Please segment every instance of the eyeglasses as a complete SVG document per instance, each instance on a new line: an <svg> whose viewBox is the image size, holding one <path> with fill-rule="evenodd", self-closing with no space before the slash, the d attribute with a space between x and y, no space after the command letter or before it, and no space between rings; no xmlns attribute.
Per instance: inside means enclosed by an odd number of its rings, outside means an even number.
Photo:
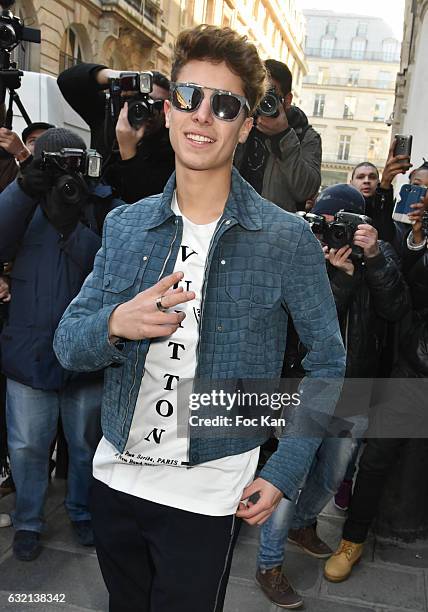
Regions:
<svg viewBox="0 0 428 612"><path fill-rule="evenodd" d="M217 118L224 121L233 121L237 118L244 107L250 112L249 103L245 97L231 92L208 87L203 87L199 85L191 83L171 83L171 102L174 108L183 112L193 112L197 110L201 104L204 97L204 90L209 90L213 92L210 99L210 105L213 115Z"/></svg>

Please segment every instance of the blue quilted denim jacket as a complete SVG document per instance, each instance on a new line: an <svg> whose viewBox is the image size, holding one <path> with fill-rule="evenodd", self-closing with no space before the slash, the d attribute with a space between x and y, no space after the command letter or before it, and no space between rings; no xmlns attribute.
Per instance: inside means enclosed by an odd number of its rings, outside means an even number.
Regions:
<svg viewBox="0 0 428 612"><path fill-rule="evenodd" d="M306 222L265 200L233 169L230 195L211 242L206 266L202 296L199 343L197 357L197 376L206 379L271 379L280 377L286 340L287 320L290 312L301 340L308 350L303 366L309 376L304 380L340 378L344 373L345 355L322 250ZM126 341L121 350L108 342L108 319L116 306L155 284L162 276L172 273L181 243L182 220L171 211L171 202L175 186L175 175L171 176L162 194L113 210L105 220L102 247L96 257L93 271L65 312L55 334L54 349L63 367L77 371L87 371L105 368L105 381L102 411L103 435L121 452L125 450L150 340ZM320 443L316 438L293 439L285 435L260 475L293 499ZM244 452L263 443L265 437L261 433L250 437L215 439L189 438L189 466ZM333 410L336 398L333 393L322 410Z"/></svg>

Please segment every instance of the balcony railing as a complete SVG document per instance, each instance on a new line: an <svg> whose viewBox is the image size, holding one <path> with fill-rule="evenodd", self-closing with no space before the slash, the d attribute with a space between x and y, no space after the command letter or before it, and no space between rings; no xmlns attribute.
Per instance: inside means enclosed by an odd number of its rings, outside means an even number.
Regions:
<svg viewBox="0 0 428 612"><path fill-rule="evenodd" d="M362 50L314 48L309 47L305 49L305 54L309 57L317 57L326 58L360 60L386 62L391 62L400 63L400 52L392 52L382 51L378 52Z"/></svg>
<svg viewBox="0 0 428 612"><path fill-rule="evenodd" d="M369 158L362 159L361 156L350 156L345 160L339 158L338 154L324 154L323 152L322 161L324 163L329 163L344 164L352 166L356 165L362 161L364 161ZM381 159L370 159L371 163L380 168L385 164L386 158Z"/></svg>
<svg viewBox="0 0 428 612"><path fill-rule="evenodd" d="M309 75L303 78L303 84L316 84L322 86L344 87L355 88L365 88L382 89L395 90L395 81L374 80L362 79L355 80L344 77L331 77L323 78L320 83L317 75Z"/></svg>

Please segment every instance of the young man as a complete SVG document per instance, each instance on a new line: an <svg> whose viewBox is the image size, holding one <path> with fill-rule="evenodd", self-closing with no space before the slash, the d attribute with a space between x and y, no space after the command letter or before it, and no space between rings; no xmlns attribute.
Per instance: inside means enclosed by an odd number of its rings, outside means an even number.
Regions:
<svg viewBox="0 0 428 612"><path fill-rule="evenodd" d="M253 124L250 117L264 93L265 70L255 47L228 27L200 26L182 33L177 39L170 100L165 103L166 118L176 158L176 174L172 176L162 195L149 198L107 217L103 246L82 291L66 313L56 332L55 350L64 366L81 370L106 369L102 420L104 437L94 458L93 516L99 562L110 594L110 611L205 612L219 609L226 571L231 554L236 515L255 525L266 520L284 494L292 498L313 458L315 443L303 441L298 453L284 465L288 441L286 437L254 483L259 447L269 434L252 433L218 438L195 435L190 426L187 438L177 436L177 384L184 379L241 379L271 379L280 376L285 345L288 309L309 352L304 366L324 390L324 378L343 375L344 351L321 248L305 222L265 201L231 167L237 142L244 142Z"/></svg>

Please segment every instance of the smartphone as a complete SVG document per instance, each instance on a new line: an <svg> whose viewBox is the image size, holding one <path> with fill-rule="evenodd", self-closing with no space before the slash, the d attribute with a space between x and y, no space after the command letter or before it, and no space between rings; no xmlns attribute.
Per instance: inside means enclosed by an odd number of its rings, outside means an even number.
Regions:
<svg viewBox="0 0 428 612"><path fill-rule="evenodd" d="M395 136L396 142L394 150L394 156L401 155L405 155L411 157L412 144L413 136L411 135L402 135L396 134Z"/></svg>
<svg viewBox="0 0 428 612"><path fill-rule="evenodd" d="M410 206L415 203L419 203L421 199L426 195L427 188L422 186L407 184L403 184L400 190L399 199L394 208L392 218L396 221L408 224L412 224L408 217L408 213L414 212Z"/></svg>

